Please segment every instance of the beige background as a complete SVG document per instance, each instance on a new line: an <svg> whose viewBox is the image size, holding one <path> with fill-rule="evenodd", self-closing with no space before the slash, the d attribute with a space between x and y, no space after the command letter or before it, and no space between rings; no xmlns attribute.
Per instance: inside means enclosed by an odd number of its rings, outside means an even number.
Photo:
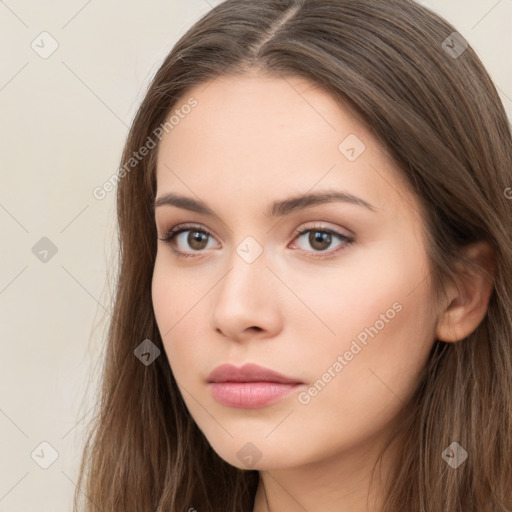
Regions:
<svg viewBox="0 0 512 512"><path fill-rule="evenodd" d="M114 190L102 200L94 199L92 189L103 184L117 169L125 136L148 82L174 43L196 20L218 2L202 0L152 0L148 2L83 0L44 2L9 0L0 3L0 66L1 152L0 224L2 237L0 272L0 512L51 512L70 511L83 439L83 427L95 400L94 388L110 306L108 276L109 260L115 252L112 231L114 224ZM512 0L431 0L425 3L448 19L478 52L498 87L508 114L512 118ZM58 249L43 263L31 250L44 236ZM40 466L52 462L52 448L40 443L47 442L59 455L46 470ZM47 59L40 56L42 52L51 50L52 43L59 46Z"/></svg>

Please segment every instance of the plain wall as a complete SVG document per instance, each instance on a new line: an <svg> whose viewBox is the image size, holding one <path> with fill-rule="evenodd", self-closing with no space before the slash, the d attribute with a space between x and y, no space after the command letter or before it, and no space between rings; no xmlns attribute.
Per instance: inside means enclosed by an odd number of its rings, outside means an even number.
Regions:
<svg viewBox="0 0 512 512"><path fill-rule="evenodd" d="M99 369L110 305L109 277L116 269L109 262L114 253L115 190L99 201L91 191L117 172L127 131L150 78L178 38L218 1L184 0L137 2L75 0L38 3L10 0L0 3L0 37L2 57L0 72L1 152L0 223L3 243L0 253L0 512L47 512L70 511L84 437L83 429L95 401L94 384ZM508 114L512 118L512 2L508 0L432 0L424 3L447 18L477 51L497 85ZM51 462L52 449L41 442L49 443L59 455L46 470L40 466ZM59 46L47 59L40 55L50 51L54 40Z"/></svg>

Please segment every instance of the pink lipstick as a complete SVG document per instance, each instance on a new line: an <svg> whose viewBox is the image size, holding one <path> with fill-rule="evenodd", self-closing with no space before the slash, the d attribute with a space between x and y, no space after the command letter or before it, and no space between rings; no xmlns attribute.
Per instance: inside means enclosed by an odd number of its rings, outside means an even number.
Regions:
<svg viewBox="0 0 512 512"><path fill-rule="evenodd" d="M216 368L206 379L215 399L226 406L241 408L259 408L276 402L294 391L304 383L297 379L290 378L267 368L250 363L239 367L229 364L224 364Z"/></svg>

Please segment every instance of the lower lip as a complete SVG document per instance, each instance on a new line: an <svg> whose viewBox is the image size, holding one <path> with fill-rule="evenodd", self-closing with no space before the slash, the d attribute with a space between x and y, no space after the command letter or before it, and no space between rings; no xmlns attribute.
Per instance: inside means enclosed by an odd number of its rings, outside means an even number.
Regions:
<svg viewBox="0 0 512 512"><path fill-rule="evenodd" d="M272 404L283 398L298 388L301 384L288 384L273 382L220 382L216 383L208 383L216 400L225 405L233 407L244 408L257 408Z"/></svg>

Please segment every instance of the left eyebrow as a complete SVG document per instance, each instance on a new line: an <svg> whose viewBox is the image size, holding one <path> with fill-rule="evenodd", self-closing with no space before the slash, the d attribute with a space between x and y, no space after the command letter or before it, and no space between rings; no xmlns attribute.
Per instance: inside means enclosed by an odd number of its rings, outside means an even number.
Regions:
<svg viewBox="0 0 512 512"><path fill-rule="evenodd" d="M268 217L282 217L297 211L310 208L316 205L334 202L343 202L356 205L361 206L375 212L376 208L368 202L358 197L346 192L340 191L326 191L322 192L304 194L281 200L274 201L269 208L264 214ZM214 212L203 202L190 197L183 196L172 193L167 193L162 195L155 200L154 208L166 205L173 206L209 216L216 216Z"/></svg>

